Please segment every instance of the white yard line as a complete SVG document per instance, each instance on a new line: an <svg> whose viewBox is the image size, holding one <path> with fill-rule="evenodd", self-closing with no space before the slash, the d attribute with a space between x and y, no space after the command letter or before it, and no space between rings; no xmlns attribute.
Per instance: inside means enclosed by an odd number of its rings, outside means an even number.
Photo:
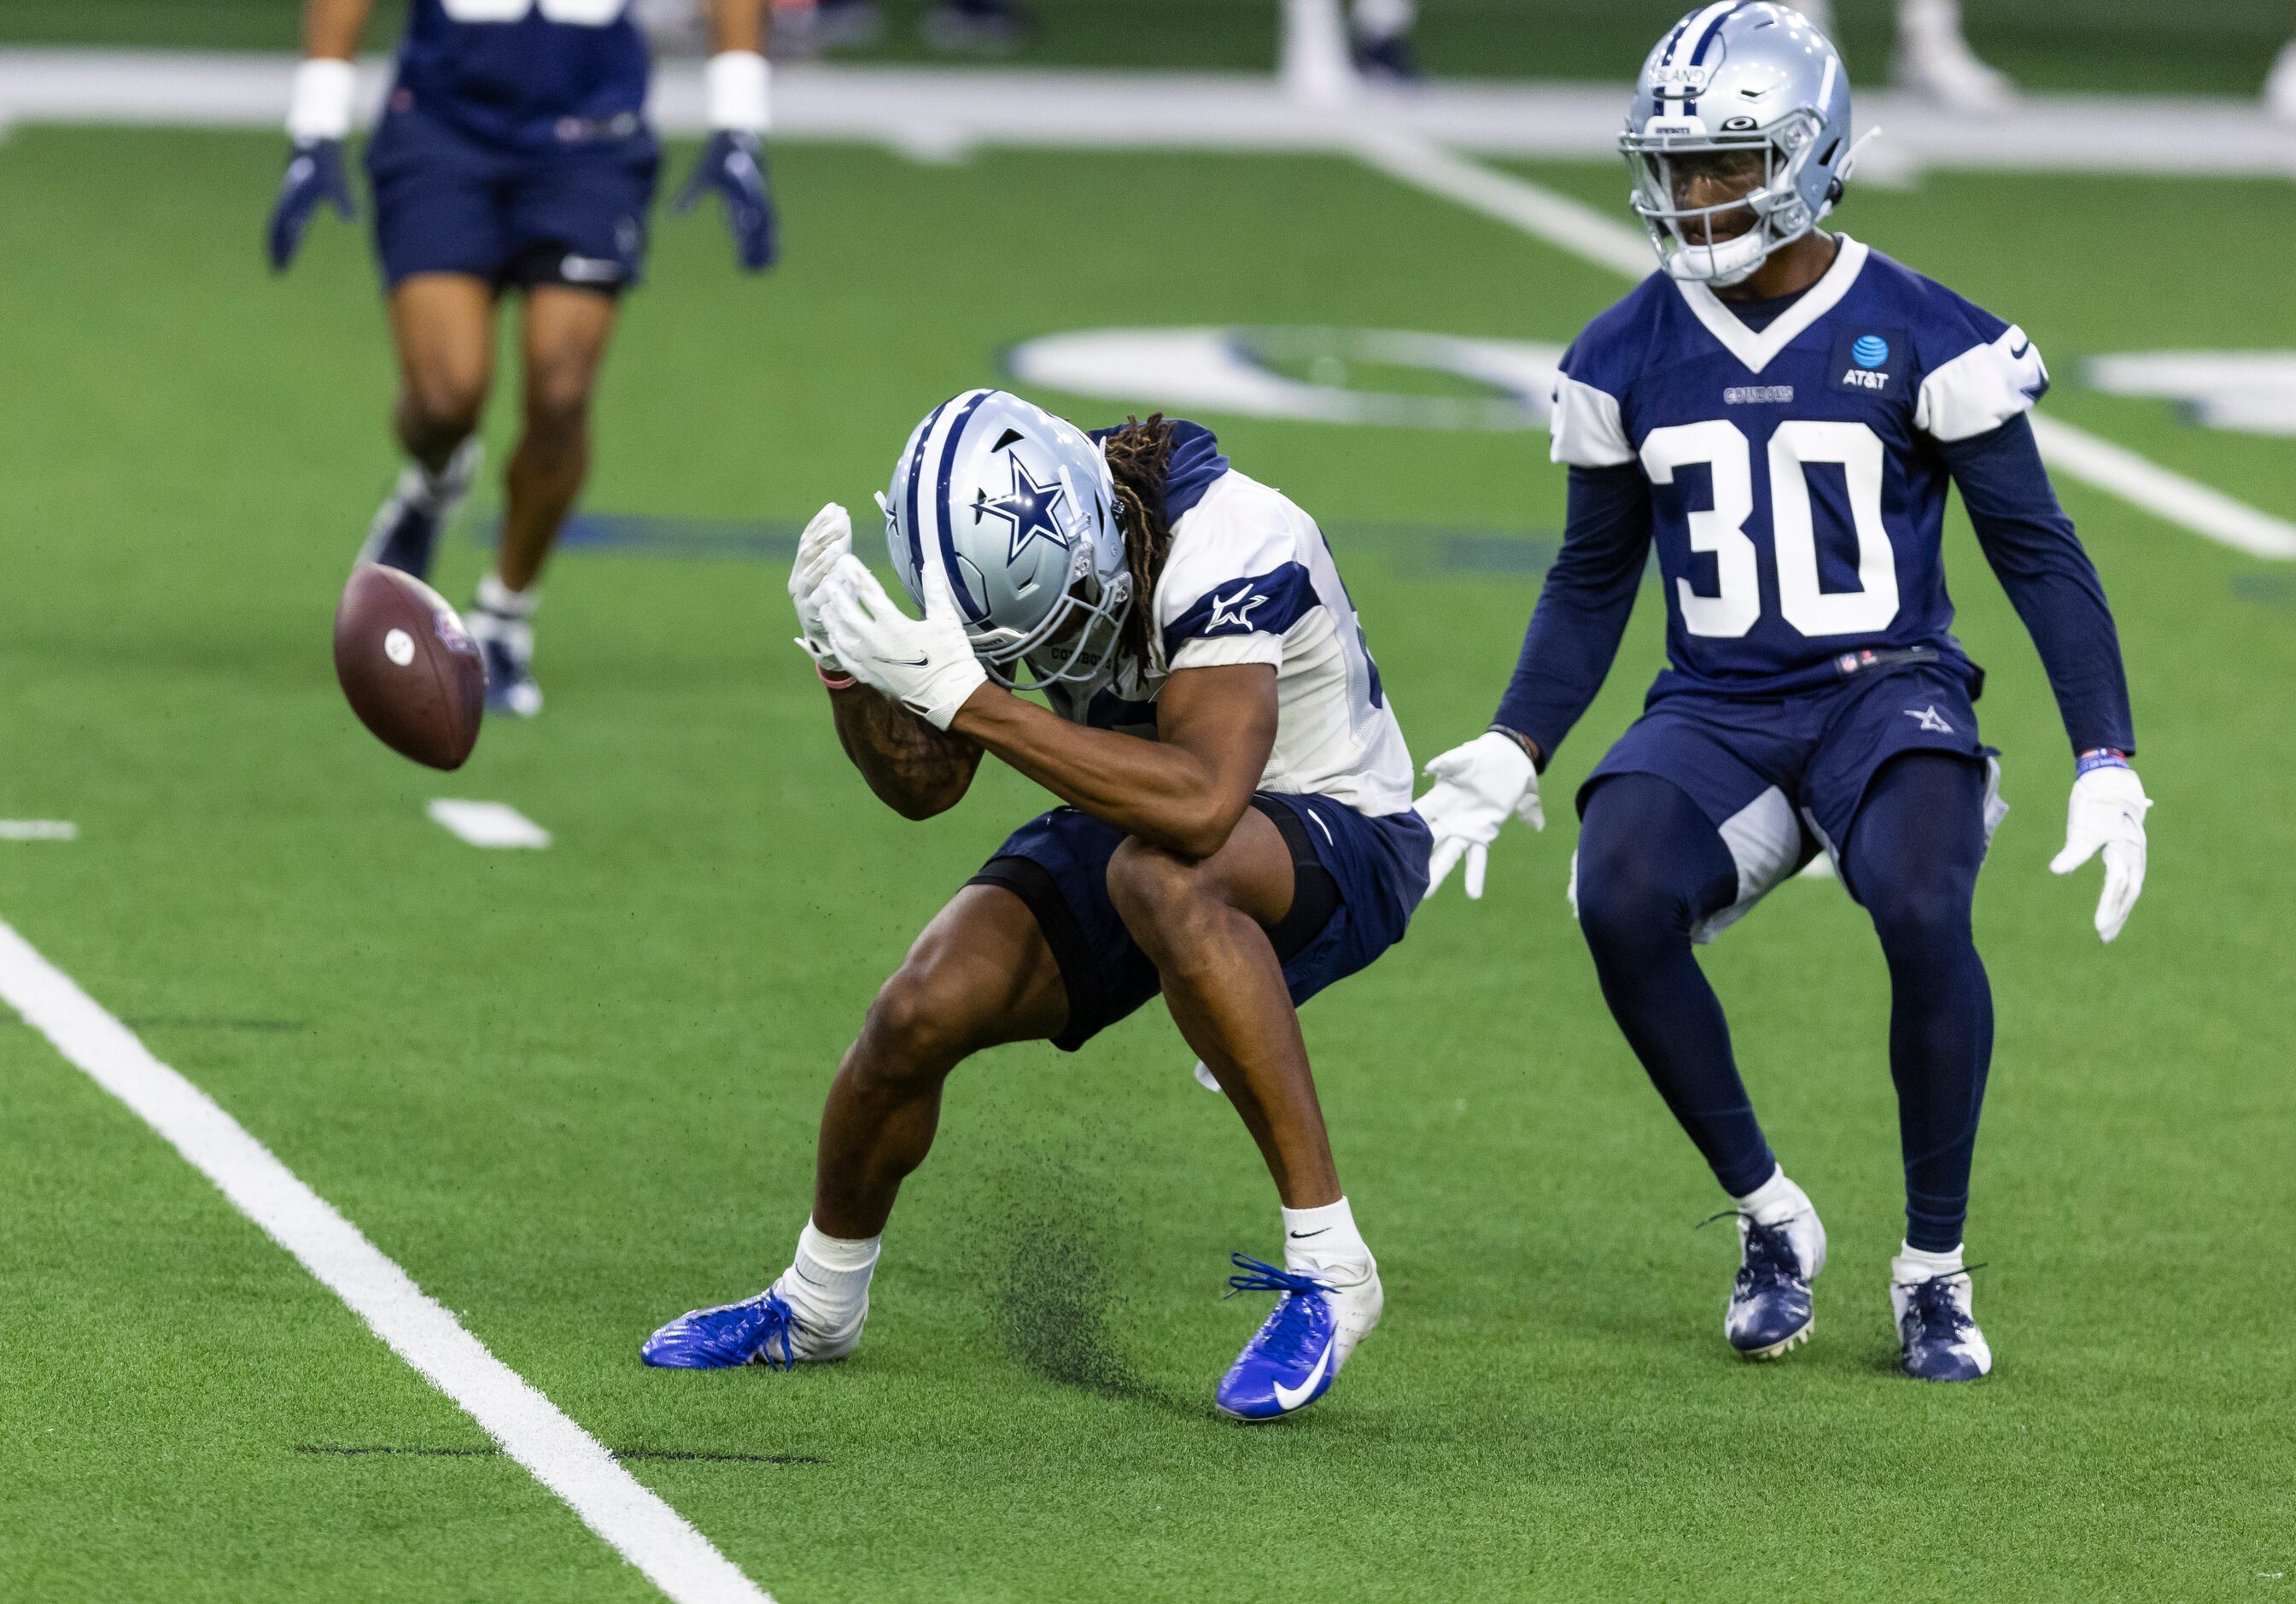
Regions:
<svg viewBox="0 0 2296 1604"><path fill-rule="evenodd" d="M0 819L0 841L74 841L78 835L77 827L72 821L44 819Z"/></svg>
<svg viewBox="0 0 2296 1604"><path fill-rule="evenodd" d="M2296 523L2274 516L2080 428L2038 412L2031 417L2036 436L2045 457L2054 468L2218 543L2266 559L2296 559Z"/></svg>
<svg viewBox="0 0 2296 1604"><path fill-rule="evenodd" d="M551 833L511 806L501 802L438 798L427 805L427 816L466 843L481 848L539 850L551 845Z"/></svg>
<svg viewBox="0 0 2296 1604"><path fill-rule="evenodd" d="M1567 195L1516 176L1492 169L1427 139L1394 127L1373 124L1357 131L1352 141L1362 161L1405 183L1471 208L1544 242L1638 281L1652 272L1654 259L1642 233ZM2210 540L2259 557L2296 560L2296 526L2079 427L2038 412L2032 417L2038 444L2052 468Z"/></svg>
<svg viewBox="0 0 2296 1604"><path fill-rule="evenodd" d="M5 924L0 922L0 996L64 1057L129 1107L370 1327L390 1347L447 1395L619 1554L678 1604L771 1604L767 1595L667 1503L636 1480L602 1445L494 1355L348 1222L195 1085L150 1053L137 1037Z"/></svg>

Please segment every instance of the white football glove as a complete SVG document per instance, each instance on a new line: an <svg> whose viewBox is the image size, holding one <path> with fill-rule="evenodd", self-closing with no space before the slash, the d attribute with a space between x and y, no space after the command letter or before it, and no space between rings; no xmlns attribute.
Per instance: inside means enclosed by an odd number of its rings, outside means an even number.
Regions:
<svg viewBox="0 0 2296 1604"><path fill-rule="evenodd" d="M945 574L939 563L927 563L924 574L925 613L922 620L910 618L893 601L865 565L849 553L839 559L818 593L822 620L830 646L849 673L912 710L937 728L946 730L963 704L988 679L964 631Z"/></svg>
<svg viewBox="0 0 2296 1604"><path fill-rule="evenodd" d="M2048 866L2055 875L2070 875L2102 851L2104 870L2103 892L2095 916L2095 925L2102 940L2111 943L2121 931L2142 890L2146 867L2145 813L2152 806L2134 769L2118 765L2095 768L2077 777L2070 799L2066 844Z"/></svg>
<svg viewBox="0 0 2296 1604"><path fill-rule="evenodd" d="M1465 861L1464 887L1468 899L1480 900L1484 889L1488 851L1510 812L1538 831L1545 826L1535 765L1522 746L1513 736L1493 730L1438 756L1425 765L1425 772L1438 783L1414 804L1435 838L1427 896L1432 896L1464 854Z"/></svg>
<svg viewBox="0 0 2296 1604"><path fill-rule="evenodd" d="M824 506L806 526L799 543L788 588L802 629L798 643L824 671L835 672L841 668L827 643L820 614L820 590L839 559L851 553L852 535L849 517L844 506L832 503Z"/></svg>

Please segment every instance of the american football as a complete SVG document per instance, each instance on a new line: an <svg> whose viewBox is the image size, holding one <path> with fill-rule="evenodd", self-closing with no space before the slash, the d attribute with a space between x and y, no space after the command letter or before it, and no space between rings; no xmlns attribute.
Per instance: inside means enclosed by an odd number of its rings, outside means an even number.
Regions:
<svg viewBox="0 0 2296 1604"><path fill-rule="evenodd" d="M342 593L334 620L333 651L338 678L348 703L368 729L394 751L442 771L458 769L467 761L477 741L487 681L478 648L453 607L422 581L396 569L365 563L355 569Z"/></svg>

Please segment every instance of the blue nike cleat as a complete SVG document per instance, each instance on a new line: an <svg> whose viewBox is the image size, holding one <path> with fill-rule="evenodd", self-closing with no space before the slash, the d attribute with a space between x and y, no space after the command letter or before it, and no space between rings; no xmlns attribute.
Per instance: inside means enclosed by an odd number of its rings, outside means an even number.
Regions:
<svg viewBox="0 0 2296 1604"><path fill-rule="evenodd" d="M1319 1266L1314 1274L1281 1269L1236 1253L1231 1262L1244 1273L1229 1277L1229 1296L1242 1291L1275 1291L1283 1296L1220 1382L1215 1397L1218 1409L1233 1418L1253 1422L1274 1419L1299 1411L1323 1395L1359 1341L1377 1324L1384 1304L1375 1264L1366 1260L1358 1272L1349 1276L1347 1265Z"/></svg>
<svg viewBox="0 0 2296 1604"><path fill-rule="evenodd" d="M1407 33L1393 33L1375 37L1360 35L1354 40L1352 52L1357 70L1365 79L1393 84L1416 84L1424 78Z"/></svg>
<svg viewBox="0 0 2296 1604"><path fill-rule="evenodd" d="M641 1359L646 1365L658 1368L730 1368L761 1362L775 1370L788 1370L797 1361L794 1313L775 1290L770 1289L743 1302L693 1311L657 1329L641 1346Z"/></svg>
<svg viewBox="0 0 2296 1604"><path fill-rule="evenodd" d="M1733 1347L1748 1359L1775 1360L1808 1339L1815 1328L1811 1282L1824 1265L1826 1242L1823 1226L1805 1194L1796 1186L1791 1196L1799 1205L1794 1212L1765 1222L1735 1210L1742 1255L1726 1311L1726 1337Z"/></svg>
<svg viewBox="0 0 2296 1604"><path fill-rule="evenodd" d="M475 436L459 447L445 468L435 479L414 463L403 469L391 492L376 514L357 558L358 563L378 563L427 580L439 536L474 478L484 451Z"/></svg>
<svg viewBox="0 0 2296 1604"><path fill-rule="evenodd" d="M1919 1272L1901 1260L1892 1262L1891 1301L1901 1346L1901 1369L1917 1379L1944 1382L1971 1381L1988 1374L1992 1361L1989 1346L1972 1317L1970 1274L1966 1270L1913 1280Z"/></svg>
<svg viewBox="0 0 2296 1604"><path fill-rule="evenodd" d="M480 648L486 676L486 712L490 714L533 718L542 710L543 695L532 672L533 627L527 620L490 611L482 604L475 603L465 615L466 629Z"/></svg>

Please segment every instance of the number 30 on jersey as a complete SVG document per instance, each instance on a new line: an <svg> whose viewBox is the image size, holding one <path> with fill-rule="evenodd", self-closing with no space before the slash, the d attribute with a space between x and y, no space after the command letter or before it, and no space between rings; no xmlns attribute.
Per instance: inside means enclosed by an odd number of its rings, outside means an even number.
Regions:
<svg viewBox="0 0 2296 1604"><path fill-rule="evenodd" d="M545 21L571 26L604 27L617 21L626 8L628 0L439 0L443 10L449 20L464 24L510 23L521 21L531 11L538 11Z"/></svg>
<svg viewBox="0 0 2296 1604"><path fill-rule="evenodd" d="M1774 552L1782 617L1805 637L1866 635L1884 631L1899 610L1895 556L1882 514L1883 443L1866 424L1803 420L1781 423L1769 439L1767 457ZM1694 591L1687 579L1677 580L1677 598L1684 626L1690 634L1711 637L1742 637L1759 622L1762 608L1755 545L1742 527L1754 510L1751 444L1737 424L1719 419L1652 430L1642 445L1641 460L1652 484L1671 484L1679 468L1703 465L1710 470L1712 506L1687 514L1690 548L1715 555L1718 592L1710 596ZM1812 463L1839 464L1843 471L1857 545L1860 588L1831 593L1821 588L1810 494L1804 467Z"/></svg>

